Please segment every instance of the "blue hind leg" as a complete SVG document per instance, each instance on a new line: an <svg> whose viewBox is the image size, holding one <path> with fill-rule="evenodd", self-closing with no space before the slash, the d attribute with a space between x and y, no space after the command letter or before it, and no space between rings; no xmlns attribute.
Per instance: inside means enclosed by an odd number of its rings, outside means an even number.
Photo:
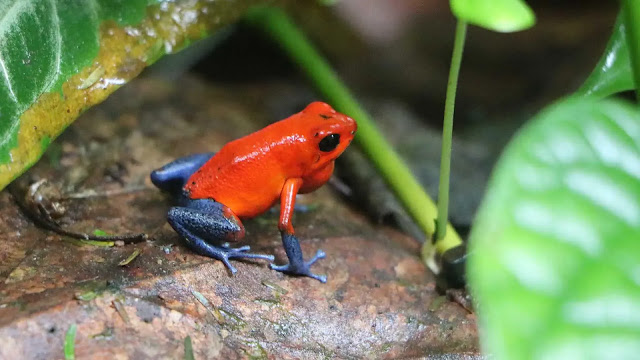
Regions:
<svg viewBox="0 0 640 360"><path fill-rule="evenodd" d="M180 206L171 208L168 215L168 221L177 233L184 237L188 246L193 250L199 253L222 261L234 275L237 271L231 264L229 260L234 259L261 259L273 261L274 257L270 255L248 253L251 247L247 246L236 248L231 248L226 245L221 246L216 244L224 244L229 241L238 241L244 236L245 230L239 219L224 205L209 199L203 199L195 200L183 198Z"/></svg>
<svg viewBox="0 0 640 360"><path fill-rule="evenodd" d="M181 190L186 182L191 176L194 173L216 153L209 153L195 154L183 157L173 161L167 164L162 167L151 172L150 177L153 184L160 189L176 196L181 195Z"/></svg>

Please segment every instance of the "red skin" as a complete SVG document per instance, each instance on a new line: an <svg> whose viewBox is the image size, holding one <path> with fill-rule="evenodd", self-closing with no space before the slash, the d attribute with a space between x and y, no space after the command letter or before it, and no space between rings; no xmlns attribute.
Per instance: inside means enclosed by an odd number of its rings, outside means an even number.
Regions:
<svg viewBox="0 0 640 360"><path fill-rule="evenodd" d="M196 172L187 181L185 188L192 199L208 198L224 204L239 218L250 218L262 214L280 200L281 209L279 229L290 234L294 233L291 221L296 194L311 192L323 185L332 176L335 160L350 144L357 129L357 124L352 118L337 112L326 103L313 102L302 111L237 140L228 143ZM325 152L319 150L319 143L327 134L340 134L340 143L333 151Z"/></svg>

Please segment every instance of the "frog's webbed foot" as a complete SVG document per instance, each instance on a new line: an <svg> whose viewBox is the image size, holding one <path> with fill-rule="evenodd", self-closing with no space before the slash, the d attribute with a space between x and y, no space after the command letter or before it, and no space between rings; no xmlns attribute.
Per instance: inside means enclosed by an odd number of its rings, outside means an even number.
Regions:
<svg viewBox="0 0 640 360"><path fill-rule="evenodd" d="M283 244L289 260L289 264L281 265L270 264L270 268L277 271L294 275L310 277L326 284L327 279L326 275L319 275L312 273L310 267L317 261L326 257L325 251L318 250L315 256L308 261L304 261L299 243L297 239L294 235L283 233L282 236Z"/></svg>
<svg viewBox="0 0 640 360"><path fill-rule="evenodd" d="M287 273L294 275L304 276L312 278L317 280L325 284L327 280L327 275L318 275L311 272L310 266L318 260L327 257L323 250L318 250L315 256L310 260L306 262L303 261L301 264L292 263L281 265L270 264L270 268L277 271Z"/></svg>

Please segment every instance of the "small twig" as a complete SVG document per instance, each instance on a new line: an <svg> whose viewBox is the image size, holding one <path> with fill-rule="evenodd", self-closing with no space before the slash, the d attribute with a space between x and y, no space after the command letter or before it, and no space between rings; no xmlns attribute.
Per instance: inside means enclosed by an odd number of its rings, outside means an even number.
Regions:
<svg viewBox="0 0 640 360"><path fill-rule="evenodd" d="M353 190L344 182L340 179L335 176L332 176L329 180L329 184L338 192L344 196L349 197L353 196Z"/></svg>
<svg viewBox="0 0 640 360"><path fill-rule="evenodd" d="M40 217L36 214L32 213L32 220L42 227L55 233L77 239L84 240L107 241L115 241L119 240L131 243L144 241L148 238L145 233L116 235L98 235L80 232L76 232L64 229L53 219L50 216L42 204L38 204L40 211Z"/></svg>
<svg viewBox="0 0 640 360"><path fill-rule="evenodd" d="M25 203L24 196L15 183L9 186L8 189L21 211L39 227L56 233L65 236L76 239L85 240L108 241L115 241L119 240L127 243L131 243L145 241L148 237L145 233L116 235L97 235L67 230L61 227L59 223L52 218L42 203L37 203L38 211L35 211Z"/></svg>
<svg viewBox="0 0 640 360"><path fill-rule="evenodd" d="M125 266L132 262L141 252L139 249L135 249L133 253L131 254L125 259L118 264L120 266Z"/></svg>
<svg viewBox="0 0 640 360"><path fill-rule="evenodd" d="M197 291L192 289L191 292L194 297L204 306L219 324L224 324L225 320L219 310L217 309L212 305L210 303L201 293Z"/></svg>
<svg viewBox="0 0 640 360"><path fill-rule="evenodd" d="M127 313L123 303L119 299L115 299L112 303L115 309L118 313L122 319L125 324L129 325L130 323L130 319Z"/></svg>
<svg viewBox="0 0 640 360"><path fill-rule="evenodd" d="M136 186L126 187L121 189L113 190L97 191L93 189L90 189L76 193L63 194L62 200L73 199L83 199L95 197L107 197L117 195L121 195L128 194L148 189L145 185L138 185Z"/></svg>

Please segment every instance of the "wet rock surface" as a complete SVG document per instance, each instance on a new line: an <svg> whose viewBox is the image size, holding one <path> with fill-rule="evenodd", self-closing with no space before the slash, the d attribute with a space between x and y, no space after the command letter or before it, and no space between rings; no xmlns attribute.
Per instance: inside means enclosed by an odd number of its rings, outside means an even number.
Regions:
<svg viewBox="0 0 640 360"><path fill-rule="evenodd" d="M42 179L59 192L44 196L47 209L59 209L56 219L66 229L91 233L97 230L112 234L146 232L150 239L139 243L109 246L90 246L36 227L20 210L6 189L0 197L0 359L39 359L62 358L65 333L73 323L78 325L75 347L76 357L98 359L183 358L185 336L191 337L196 358L400 358L429 356L435 358L474 358L478 356L475 316L436 293L434 277L418 259L419 244L413 239L393 229L372 224L356 206L349 205L327 186L298 200L307 210L295 213L294 224L307 258L322 248L329 256L312 267L315 272L329 275L327 285L308 278L291 277L269 270L265 261L235 262L239 274L232 276L220 262L191 253L164 220L171 201L149 183L148 172L177 157L190 153L216 150L226 142L257 129L277 116L267 102L269 89L235 87L222 89L186 77L173 84L151 79L139 79L120 90L105 103L87 112L52 145L43 159L17 182L20 190ZM286 260L277 229L277 210L246 222L247 234L244 242L256 252L275 254L277 264ZM137 250L141 253L125 266L119 264Z"/></svg>

